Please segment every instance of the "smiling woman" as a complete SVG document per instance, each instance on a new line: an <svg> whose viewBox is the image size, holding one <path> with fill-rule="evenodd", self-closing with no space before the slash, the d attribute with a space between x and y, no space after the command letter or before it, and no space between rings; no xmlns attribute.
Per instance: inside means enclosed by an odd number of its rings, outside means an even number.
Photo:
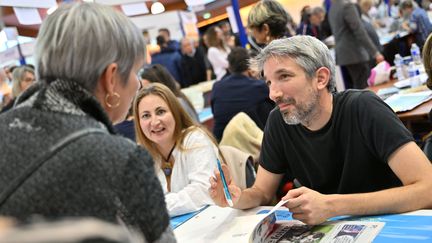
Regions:
<svg viewBox="0 0 432 243"><path fill-rule="evenodd" d="M153 83L139 91L133 105L134 113L135 130L138 143L146 148L151 154L155 160L156 171L165 193L165 198L169 214L173 216L191 212L209 204L214 204L208 193L210 184L208 179L213 173L219 153L215 140L211 134L189 116L173 93L165 85L158 83Z"/></svg>

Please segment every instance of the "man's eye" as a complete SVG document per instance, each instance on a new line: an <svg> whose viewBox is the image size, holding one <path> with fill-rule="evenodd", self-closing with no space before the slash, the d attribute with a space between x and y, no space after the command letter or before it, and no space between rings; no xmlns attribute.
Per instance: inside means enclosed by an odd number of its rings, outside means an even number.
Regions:
<svg viewBox="0 0 432 243"><path fill-rule="evenodd" d="M290 76L286 74L282 74L281 76L280 74L280 80L286 80L290 78Z"/></svg>

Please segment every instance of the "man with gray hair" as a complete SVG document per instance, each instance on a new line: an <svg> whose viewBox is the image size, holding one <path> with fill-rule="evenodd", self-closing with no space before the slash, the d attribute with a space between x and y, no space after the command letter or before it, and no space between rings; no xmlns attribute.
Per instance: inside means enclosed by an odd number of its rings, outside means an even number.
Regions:
<svg viewBox="0 0 432 243"><path fill-rule="evenodd" d="M432 207L432 197L429 191L432 186L432 165L414 142L410 132L406 129L397 116L383 101L370 91L351 90L338 93L334 93L334 63L326 46L315 38L307 36L298 36L285 39L273 40L256 58L256 64L263 75L270 90L270 98L278 104L269 116L264 133L259 167L255 183L251 188L241 191L230 179L229 171L225 169L235 208L243 209L270 204L283 175L296 182L298 188L289 191L282 199L286 201L285 206L293 213L293 217L308 224L319 224L332 217L340 215L355 215L397 213ZM226 206L219 173L211 180L210 195L219 206Z"/></svg>
<svg viewBox="0 0 432 243"><path fill-rule="evenodd" d="M206 65L207 63L205 59L207 57L201 48L195 48L194 40L187 38L189 37L185 37L180 40L181 51L180 70L180 74L182 82L182 87L187 87L191 85L196 84L202 81L207 81L207 70L211 71L209 66Z"/></svg>

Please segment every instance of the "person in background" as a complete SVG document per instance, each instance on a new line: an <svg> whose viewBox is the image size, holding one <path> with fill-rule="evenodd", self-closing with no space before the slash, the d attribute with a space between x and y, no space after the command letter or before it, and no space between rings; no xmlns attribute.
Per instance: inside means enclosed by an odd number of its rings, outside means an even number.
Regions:
<svg viewBox="0 0 432 243"><path fill-rule="evenodd" d="M336 64L340 65L344 74L345 86L346 89L354 88L355 89L362 89L367 87L367 80L369 77L371 69L369 61L372 56L375 60L375 64L384 61L384 57L377 49L368 35L364 27L357 9L354 4L345 0L333 0L329 15L329 21L335 40Z"/></svg>
<svg viewBox="0 0 432 243"><path fill-rule="evenodd" d="M184 109L189 115L192 119L198 122L199 120L197 113L194 107L190 101L182 92L179 87L179 85L176 81L173 76L171 76L167 69L161 65L157 64L153 65L147 66L141 71L141 81L144 87L145 86L151 83L161 83L168 87L175 95Z"/></svg>
<svg viewBox="0 0 432 243"><path fill-rule="evenodd" d="M289 15L282 5L278 2L273 0L264 0L266 1L261 1L254 5L250 11L248 17L248 27L252 35L255 39L257 43L265 45L271 42L272 40L281 38L286 36L287 32L287 27Z"/></svg>
<svg viewBox="0 0 432 243"><path fill-rule="evenodd" d="M298 30L297 29L297 34L304 35L308 35L313 36L323 41L323 37L321 33L321 24L324 20L325 16L325 10L321 7L315 7L306 12L305 14L307 18L300 26Z"/></svg>
<svg viewBox="0 0 432 243"><path fill-rule="evenodd" d="M12 77L12 100L2 108L1 112L4 112L12 108L15 101L17 97L31 85L32 85L35 80L34 69L31 68L26 66L22 66L20 67L14 68L14 69Z"/></svg>
<svg viewBox="0 0 432 243"><path fill-rule="evenodd" d="M114 124L114 128L116 133L122 135L122 136L127 138L134 142L136 141L135 131L133 119L133 115L132 104L124 120L116 124Z"/></svg>
<svg viewBox="0 0 432 243"><path fill-rule="evenodd" d="M145 47L141 32L125 15L109 6L82 2L75 2L71 4L63 4L45 19L40 28L35 47L35 59L38 81L19 96L13 109L0 115L0 180L0 213L24 222L36 214L45 218L56 219L67 217L93 217L110 222L121 223L142 232L146 242L175 242L164 200L164 195L153 166L153 161L148 152L123 137L115 135L112 124L121 121L125 116L140 85L137 73L144 63Z"/></svg>
<svg viewBox="0 0 432 243"><path fill-rule="evenodd" d="M323 34L321 26L323 22L325 19L326 12L325 11L323 8L318 6L319 7L316 7L312 8L309 19L310 23L311 23L313 36L319 39L320 40L324 40L326 36Z"/></svg>
<svg viewBox="0 0 432 243"><path fill-rule="evenodd" d="M206 33L203 33L200 38L197 46L195 47L201 49L205 55L205 57L206 73L207 80L212 80L216 78L211 64L209 60L207 55L209 46L208 47L208 42L207 40L208 38Z"/></svg>
<svg viewBox="0 0 432 243"><path fill-rule="evenodd" d="M176 40L172 40L170 34L170 32L168 28L160 28L158 31L158 36L162 36L167 44L166 47L167 49L172 50L178 51L180 49L180 45L178 41Z"/></svg>
<svg viewBox="0 0 432 243"><path fill-rule="evenodd" d="M312 28L310 21L311 8L308 4L301 9L300 15L301 17L300 23L296 31L296 34L299 35L313 35L312 32L311 28Z"/></svg>
<svg viewBox="0 0 432 243"><path fill-rule="evenodd" d="M423 9L417 6L415 6L413 0L405 0L400 3L399 7L403 16L406 18L409 18L409 22L402 23L402 28L410 32L415 34L415 40L417 45L422 48L427 38L432 31L432 25L429 19L427 12Z"/></svg>
<svg viewBox="0 0 432 243"><path fill-rule="evenodd" d="M298 182L298 188L290 190L282 199L288 201L284 204L292 213L293 218L310 225L320 224L330 218L342 215L368 215L406 212L426 208L432 208L432 196L429 192L432 185L432 165L414 141L411 134L390 107L371 91L363 90L349 90L334 94L335 78L335 64L328 48L317 39L309 36L297 36L273 41L254 59L258 68L262 72L270 91L270 96L276 103L278 107L270 113L264 133L260 161L255 183L251 188L242 191L231 182L229 189L233 198L234 208L243 209L269 204L284 173ZM217 205L226 206L219 173L215 173L215 177L211 177L211 195ZM230 172L224 166L225 175L230 183Z"/></svg>
<svg viewBox="0 0 432 243"><path fill-rule="evenodd" d="M374 0L359 0L357 4L360 8L360 15L362 19L363 20L370 23L374 28L378 28L380 27L378 23L376 22L375 17L370 14L371 11L374 6Z"/></svg>
<svg viewBox="0 0 432 243"><path fill-rule="evenodd" d="M155 160L155 168L165 193L165 199L170 216L175 216L195 211L208 204L213 204L208 192L210 185L208 177L212 175L214 169L217 165L218 153L217 144L211 134L192 119L183 108L174 94L168 87L159 83L153 83L140 90L134 101L134 119L137 142L148 150Z"/></svg>
<svg viewBox="0 0 432 243"><path fill-rule="evenodd" d="M158 46L160 47L160 52L152 54L151 64L159 64L165 67L169 72L181 86L185 86L185 81L182 80L181 71L181 55L178 50L171 47L163 36L160 35L156 37Z"/></svg>
<svg viewBox="0 0 432 243"><path fill-rule="evenodd" d="M207 68L205 58L205 54L201 48L195 48L194 41L186 37L181 39L180 44L181 42L181 75L185 85L181 88L189 87L188 86L199 83L199 82L207 80Z"/></svg>
<svg viewBox="0 0 432 243"><path fill-rule="evenodd" d="M249 60L250 56L247 49L239 47L235 47L228 56L229 68L230 74L220 81L215 83L212 90L211 101L211 106L214 117L214 124L213 133L217 140L221 140L225 128L228 123L234 116L240 112L245 112L256 124L263 131L268 115L274 107L274 103L268 98L268 88L263 80L258 80L252 77L249 68Z"/></svg>
<svg viewBox="0 0 432 243"><path fill-rule="evenodd" d="M209 48L207 54L208 59L212 66L217 80L221 80L227 73L228 64L227 57L231 49L225 44L224 40L224 36L222 30L217 26L211 26L206 32L207 37L207 41Z"/></svg>
<svg viewBox="0 0 432 243"><path fill-rule="evenodd" d="M11 92L11 88L8 81L8 78L4 69L2 68L0 68L0 108L9 103L12 98Z"/></svg>
<svg viewBox="0 0 432 243"><path fill-rule="evenodd" d="M146 29L142 31L142 33L144 40L146 48L146 60L145 64L150 64L151 62L151 55L149 46L151 45L151 37L149 32Z"/></svg>
<svg viewBox="0 0 432 243"><path fill-rule="evenodd" d="M5 68L5 72L7 77L10 82L12 82L13 78L13 74L12 76L14 69L18 66L14 65L12 65L10 66Z"/></svg>
<svg viewBox="0 0 432 243"><path fill-rule="evenodd" d="M225 21L221 21L218 25L222 31L224 35L225 40L224 40L227 45L231 48L233 48L237 46L241 46L238 34L239 33L235 34L232 31L231 25L229 21L223 20Z"/></svg>
<svg viewBox="0 0 432 243"><path fill-rule="evenodd" d="M375 46L376 48L380 53L383 52L383 48L380 42L379 37L372 23L364 18L361 18L361 20L362 24L366 31L369 37ZM374 56L370 56L370 61L369 61L371 69L376 66L376 61ZM362 16L362 7L358 4L355 5L355 6L360 16L361 14ZM371 0L366 0L366 2L369 1Z"/></svg>

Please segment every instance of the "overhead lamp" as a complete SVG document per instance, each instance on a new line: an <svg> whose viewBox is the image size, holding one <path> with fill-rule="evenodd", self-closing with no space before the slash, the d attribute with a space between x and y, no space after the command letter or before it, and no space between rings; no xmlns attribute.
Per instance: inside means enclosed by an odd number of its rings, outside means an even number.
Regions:
<svg viewBox="0 0 432 243"><path fill-rule="evenodd" d="M207 12L203 14L203 19L207 19L211 18L211 13Z"/></svg>
<svg viewBox="0 0 432 243"><path fill-rule="evenodd" d="M165 7L164 6L161 2L157 1L154 1L151 6L151 13L154 14L159 14L165 11Z"/></svg>

